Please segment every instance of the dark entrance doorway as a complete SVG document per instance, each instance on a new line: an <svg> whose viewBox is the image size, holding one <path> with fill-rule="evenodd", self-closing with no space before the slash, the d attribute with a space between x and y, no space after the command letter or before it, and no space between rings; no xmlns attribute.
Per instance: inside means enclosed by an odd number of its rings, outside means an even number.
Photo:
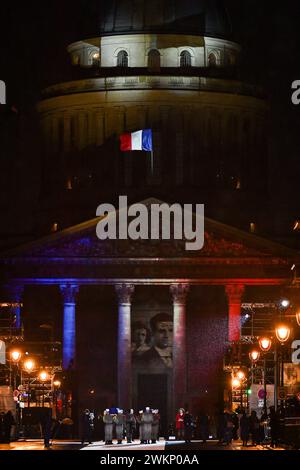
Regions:
<svg viewBox="0 0 300 470"><path fill-rule="evenodd" d="M161 435L166 435L167 431L168 417L168 375L164 374L138 374L137 389L137 403L138 407L137 411L141 410L148 406L153 409L157 409L160 411L161 419L160 423L161 431Z"/></svg>

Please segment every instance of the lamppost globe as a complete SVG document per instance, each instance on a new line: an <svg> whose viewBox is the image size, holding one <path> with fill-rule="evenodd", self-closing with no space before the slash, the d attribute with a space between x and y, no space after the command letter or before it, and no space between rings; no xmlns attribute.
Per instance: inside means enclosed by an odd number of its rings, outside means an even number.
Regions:
<svg viewBox="0 0 300 470"><path fill-rule="evenodd" d="M282 343L285 343L289 338L291 329L286 325L281 324L276 327L275 331L277 339Z"/></svg>
<svg viewBox="0 0 300 470"><path fill-rule="evenodd" d="M243 381L245 378L245 374L244 372L240 370L240 371L237 372L237 378L239 381Z"/></svg>
<svg viewBox="0 0 300 470"><path fill-rule="evenodd" d="M260 352L257 350L252 350L249 354L249 356L250 360L254 363L258 361L260 357Z"/></svg>
<svg viewBox="0 0 300 470"><path fill-rule="evenodd" d="M280 302L281 307L284 308L288 308L290 304L290 301L287 299L282 299Z"/></svg>
<svg viewBox="0 0 300 470"><path fill-rule="evenodd" d="M232 387L235 388L240 388L241 384L240 380L236 379L238 378L233 378L232 381Z"/></svg>
<svg viewBox="0 0 300 470"><path fill-rule="evenodd" d="M16 363L20 360L22 355L20 351L16 350L14 350L10 353L12 361Z"/></svg>
<svg viewBox="0 0 300 470"><path fill-rule="evenodd" d="M25 361L24 366L25 370L29 373L33 370L35 366L35 362L33 360L29 359Z"/></svg>
<svg viewBox="0 0 300 470"><path fill-rule="evenodd" d="M272 343L271 339L267 337L263 337L259 339L259 344L261 351L265 353L267 352L271 349Z"/></svg>
<svg viewBox="0 0 300 470"><path fill-rule="evenodd" d="M45 371L41 371L39 375L40 380L43 382L47 381L49 377L49 374Z"/></svg>
<svg viewBox="0 0 300 470"><path fill-rule="evenodd" d="M53 383L54 387L59 388L60 388L61 384L62 383L58 380L55 380Z"/></svg>

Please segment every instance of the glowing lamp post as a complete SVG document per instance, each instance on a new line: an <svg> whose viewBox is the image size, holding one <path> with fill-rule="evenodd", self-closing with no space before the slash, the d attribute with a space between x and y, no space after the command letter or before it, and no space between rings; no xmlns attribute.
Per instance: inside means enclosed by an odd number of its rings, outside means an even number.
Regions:
<svg viewBox="0 0 300 470"><path fill-rule="evenodd" d="M264 413L267 414L267 394L266 375L266 353L270 351L272 344L272 342L270 338L266 337L263 337L259 339L259 345L261 350L264 354L263 382L264 386Z"/></svg>
<svg viewBox="0 0 300 470"><path fill-rule="evenodd" d="M10 353L11 360L14 366L14 390L16 389L17 385L17 371L18 365L22 355L20 351L16 350L12 350Z"/></svg>
<svg viewBox="0 0 300 470"><path fill-rule="evenodd" d="M16 350L12 350L10 356L11 354L11 359L15 364L19 362L21 358L22 355L20 351Z"/></svg>
<svg viewBox="0 0 300 470"><path fill-rule="evenodd" d="M256 363L259 360L260 356L260 352L257 350L253 350L249 353L249 357L252 363Z"/></svg>
<svg viewBox="0 0 300 470"><path fill-rule="evenodd" d="M58 417L58 391L61 386L61 381L59 380L55 380L53 383L54 390L55 408L55 414L56 420Z"/></svg>
<svg viewBox="0 0 300 470"><path fill-rule="evenodd" d="M237 378L233 378L232 381L232 387L236 389L239 389L241 385L241 381Z"/></svg>
<svg viewBox="0 0 300 470"><path fill-rule="evenodd" d="M280 304L281 308L285 309L289 307L290 305L290 301L287 299L282 299L280 302Z"/></svg>
<svg viewBox="0 0 300 470"><path fill-rule="evenodd" d="M44 386L45 382L49 379L49 374L45 371L41 371L39 375L39 378L42 383L42 407L44 407Z"/></svg>
<svg viewBox="0 0 300 470"><path fill-rule="evenodd" d="M289 339L291 330L290 329L289 327L283 324L279 325L278 325L275 330L276 336L278 340L281 344L283 344Z"/></svg>
<svg viewBox="0 0 300 470"><path fill-rule="evenodd" d="M24 368L25 370L28 374L28 407L30 407L30 373L34 370L35 364L35 363L33 360L29 359L24 362Z"/></svg>
<svg viewBox="0 0 300 470"><path fill-rule="evenodd" d="M271 349L272 343L271 339L270 339L267 337L263 337L259 339L259 344L260 348L263 353L266 353Z"/></svg>

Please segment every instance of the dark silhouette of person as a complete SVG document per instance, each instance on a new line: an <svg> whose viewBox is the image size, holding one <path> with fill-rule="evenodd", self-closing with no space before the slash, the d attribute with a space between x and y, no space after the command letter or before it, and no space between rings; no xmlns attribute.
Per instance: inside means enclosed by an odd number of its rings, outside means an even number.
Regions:
<svg viewBox="0 0 300 470"><path fill-rule="evenodd" d="M269 414L271 433L271 447L275 447L278 446L279 437L280 425L280 421L279 416L276 412L274 407L270 407L270 414Z"/></svg>
<svg viewBox="0 0 300 470"><path fill-rule="evenodd" d="M16 424L12 412L9 410L4 416L3 420L4 426L4 439L6 443L10 443L11 439L11 430L12 426Z"/></svg>
<svg viewBox="0 0 300 470"><path fill-rule="evenodd" d="M207 415L203 412L201 412L199 418L200 434L200 438L203 442L205 444L208 438L209 424L209 420Z"/></svg>
<svg viewBox="0 0 300 470"><path fill-rule="evenodd" d="M52 425L52 409L50 408L44 408L42 411L41 419L40 420L42 428L44 441L44 447L48 449L49 447L50 449L50 444Z"/></svg>
<svg viewBox="0 0 300 470"><path fill-rule="evenodd" d="M185 441L186 443L190 443L192 439L193 435L194 425L193 416L189 413L188 409L185 413L184 418L184 435Z"/></svg>
<svg viewBox="0 0 300 470"><path fill-rule="evenodd" d="M244 410L242 416L240 419L240 436L243 443L242 444L243 447L247 447L249 438L250 426L250 419L247 415L245 411Z"/></svg>
<svg viewBox="0 0 300 470"><path fill-rule="evenodd" d="M81 441L83 445L86 440L90 445L92 442L92 438L94 427L94 413L92 413L89 409L85 409L82 416L82 437Z"/></svg>

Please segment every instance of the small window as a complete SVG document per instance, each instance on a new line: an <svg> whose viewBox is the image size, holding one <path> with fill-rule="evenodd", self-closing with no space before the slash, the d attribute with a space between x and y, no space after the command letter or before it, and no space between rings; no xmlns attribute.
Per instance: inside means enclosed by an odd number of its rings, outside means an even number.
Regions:
<svg viewBox="0 0 300 470"><path fill-rule="evenodd" d="M210 53L208 57L208 61L209 67L216 67L217 65L217 58L215 54L214 53Z"/></svg>
<svg viewBox="0 0 300 470"><path fill-rule="evenodd" d="M180 67L184 68L191 67L192 65L192 57L189 51L182 51L180 55Z"/></svg>
<svg viewBox="0 0 300 470"><path fill-rule="evenodd" d="M257 231L257 224L253 222L251 222L250 225L250 232L252 233L256 233Z"/></svg>
<svg viewBox="0 0 300 470"><path fill-rule="evenodd" d="M56 222L52 224L51 227L51 232L54 233L58 231L58 223Z"/></svg>
<svg viewBox="0 0 300 470"><path fill-rule="evenodd" d="M159 51L155 50L151 50L148 55L148 68L151 70L159 70L160 68L160 55Z"/></svg>
<svg viewBox="0 0 300 470"><path fill-rule="evenodd" d="M124 51L120 51L117 56L117 66L120 67L124 68L128 67L128 54L127 52L123 50Z"/></svg>

